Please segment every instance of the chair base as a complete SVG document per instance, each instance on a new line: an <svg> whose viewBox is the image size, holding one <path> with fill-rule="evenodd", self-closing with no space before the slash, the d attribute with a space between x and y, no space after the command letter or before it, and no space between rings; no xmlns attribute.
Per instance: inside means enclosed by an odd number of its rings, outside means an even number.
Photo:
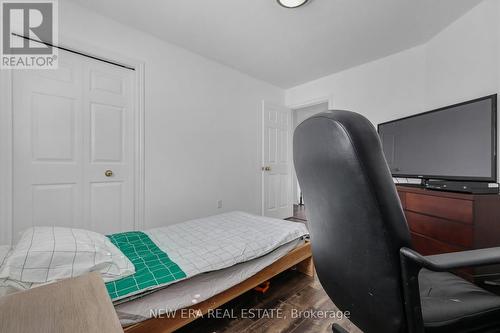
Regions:
<svg viewBox="0 0 500 333"><path fill-rule="evenodd" d="M349 332L339 325L338 324L334 324L333 323L332 328L333 333L349 333Z"/></svg>

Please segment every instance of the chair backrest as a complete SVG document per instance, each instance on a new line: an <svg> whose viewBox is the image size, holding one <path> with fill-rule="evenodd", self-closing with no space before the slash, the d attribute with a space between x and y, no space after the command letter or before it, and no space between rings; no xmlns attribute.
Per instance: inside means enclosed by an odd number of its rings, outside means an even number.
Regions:
<svg viewBox="0 0 500 333"><path fill-rule="evenodd" d="M365 118L357 113L346 111L328 111L307 119L295 129L293 144L295 169L305 201L314 261L320 282L332 300L341 310L350 312L351 320L364 332L401 332L406 331L399 257L399 248L410 246L410 235L398 195L381 148L380 140L372 124Z"/></svg>

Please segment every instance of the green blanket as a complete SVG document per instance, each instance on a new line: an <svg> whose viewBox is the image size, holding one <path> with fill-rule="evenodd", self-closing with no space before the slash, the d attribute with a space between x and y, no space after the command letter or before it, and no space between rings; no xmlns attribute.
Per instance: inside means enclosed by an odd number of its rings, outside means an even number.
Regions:
<svg viewBox="0 0 500 333"><path fill-rule="evenodd" d="M121 250L135 266L135 274L110 282L106 283L107 290L112 300L136 294L143 291L153 289L158 286L167 284L185 278L186 275L177 264L170 259L166 253L162 252L150 238L144 232L125 232L107 236L115 246Z"/></svg>

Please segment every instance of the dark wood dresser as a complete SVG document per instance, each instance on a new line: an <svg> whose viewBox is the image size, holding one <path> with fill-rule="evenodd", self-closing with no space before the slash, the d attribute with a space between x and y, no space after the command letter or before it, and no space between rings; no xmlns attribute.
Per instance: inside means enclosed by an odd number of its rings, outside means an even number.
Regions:
<svg viewBox="0 0 500 333"><path fill-rule="evenodd" d="M413 248L424 255L428 255L491 247L500 246L500 194L485 194L477 195L427 190L422 188L398 185L397 189L411 233ZM486 280L495 280L500 279L500 265L461 270L459 273L468 279L480 283Z"/></svg>

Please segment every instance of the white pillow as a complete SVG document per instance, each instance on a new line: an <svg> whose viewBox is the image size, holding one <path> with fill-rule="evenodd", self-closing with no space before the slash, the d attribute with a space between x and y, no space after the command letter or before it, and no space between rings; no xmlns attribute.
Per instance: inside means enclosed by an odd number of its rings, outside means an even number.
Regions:
<svg viewBox="0 0 500 333"><path fill-rule="evenodd" d="M2 267L7 258L8 255L11 249L12 248L8 245L4 245L0 246L0 272L1 272Z"/></svg>
<svg viewBox="0 0 500 333"><path fill-rule="evenodd" d="M0 278L0 297L19 291L27 289L31 286L31 283L26 284L19 282L21 283L13 284L9 282L13 282L8 279L9 278L3 277L5 278ZM11 247L7 245L3 246L0 246L0 274L1 274L5 262L6 262L7 258L10 254Z"/></svg>
<svg viewBox="0 0 500 333"><path fill-rule="evenodd" d="M135 268L126 256L117 248L111 242L107 237L101 234L86 230L60 227L32 227L24 232L19 241L0 268L0 277L21 282L42 283L73 277L92 271L99 271L105 281L112 281L135 273Z"/></svg>

